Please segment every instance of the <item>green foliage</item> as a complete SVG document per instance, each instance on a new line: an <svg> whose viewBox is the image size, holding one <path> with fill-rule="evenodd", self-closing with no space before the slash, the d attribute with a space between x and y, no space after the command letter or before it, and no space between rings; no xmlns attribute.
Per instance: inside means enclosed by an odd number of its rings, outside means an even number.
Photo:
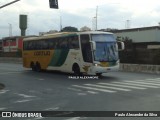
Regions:
<svg viewBox="0 0 160 120"><path fill-rule="evenodd" d="M76 27L66 26L68 27L64 27L61 31L62 32L78 32L78 29Z"/></svg>

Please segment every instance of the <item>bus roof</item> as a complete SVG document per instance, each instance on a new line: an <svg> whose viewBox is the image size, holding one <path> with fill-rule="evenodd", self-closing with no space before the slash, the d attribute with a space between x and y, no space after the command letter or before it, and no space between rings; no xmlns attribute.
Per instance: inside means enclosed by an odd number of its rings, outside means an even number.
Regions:
<svg viewBox="0 0 160 120"><path fill-rule="evenodd" d="M89 31L87 32L61 32L50 34L43 35L41 36L32 37L24 38L23 41L38 40L52 38L60 37L71 36L83 34L114 34L109 32L95 31Z"/></svg>

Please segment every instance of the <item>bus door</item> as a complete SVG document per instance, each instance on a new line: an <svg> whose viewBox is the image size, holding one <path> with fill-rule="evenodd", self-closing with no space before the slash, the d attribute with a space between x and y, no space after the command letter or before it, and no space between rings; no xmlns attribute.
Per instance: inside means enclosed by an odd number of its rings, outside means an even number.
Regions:
<svg viewBox="0 0 160 120"><path fill-rule="evenodd" d="M80 35L81 45L82 54L84 62L87 62L92 63L93 61L92 52L91 48L90 39L89 35L83 34L85 35Z"/></svg>

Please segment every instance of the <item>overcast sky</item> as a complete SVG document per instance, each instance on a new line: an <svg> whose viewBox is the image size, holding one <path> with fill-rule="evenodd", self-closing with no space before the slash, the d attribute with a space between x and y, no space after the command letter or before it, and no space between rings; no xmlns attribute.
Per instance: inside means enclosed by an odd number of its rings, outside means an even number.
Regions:
<svg viewBox="0 0 160 120"><path fill-rule="evenodd" d="M19 22L19 15L24 14L28 15L28 28L26 31L26 35L37 35L41 32L46 32L50 30L60 30L60 16L62 20L62 27L71 26L76 27L79 29L84 26L90 27L91 29L94 28L95 22L94 18L96 15L96 9L98 5L98 29L114 28L121 29L125 29L126 21L129 20L129 27L132 28L138 27L157 26L160 21L160 0L132 0L134 1L128 0L72 0L58 0L59 5L59 9L49 9L49 0L22 0L18 2L4 8L0 9L0 38L9 36L9 24L13 25L12 26L12 36L20 35ZM5 4L15 0L0 0L0 6Z"/></svg>

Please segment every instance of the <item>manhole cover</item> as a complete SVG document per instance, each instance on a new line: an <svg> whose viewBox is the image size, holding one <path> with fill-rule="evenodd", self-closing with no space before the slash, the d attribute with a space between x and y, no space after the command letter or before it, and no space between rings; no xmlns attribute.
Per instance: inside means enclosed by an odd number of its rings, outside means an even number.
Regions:
<svg viewBox="0 0 160 120"><path fill-rule="evenodd" d="M3 89L4 89L5 85L0 83L0 90Z"/></svg>

